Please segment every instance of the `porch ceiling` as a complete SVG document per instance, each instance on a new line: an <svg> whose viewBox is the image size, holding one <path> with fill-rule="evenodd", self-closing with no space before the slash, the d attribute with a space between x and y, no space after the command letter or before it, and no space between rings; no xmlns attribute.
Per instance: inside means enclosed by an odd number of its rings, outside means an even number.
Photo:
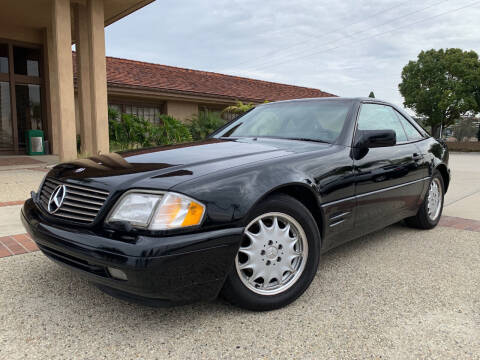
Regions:
<svg viewBox="0 0 480 360"><path fill-rule="evenodd" d="M1 0L0 23L3 26L18 26L32 28L44 28L50 23L51 13L51 0ZM104 0L105 14L105 26L106 26L122 18L148 4L155 0ZM83 4L87 0L71 0L72 4L77 3Z"/></svg>

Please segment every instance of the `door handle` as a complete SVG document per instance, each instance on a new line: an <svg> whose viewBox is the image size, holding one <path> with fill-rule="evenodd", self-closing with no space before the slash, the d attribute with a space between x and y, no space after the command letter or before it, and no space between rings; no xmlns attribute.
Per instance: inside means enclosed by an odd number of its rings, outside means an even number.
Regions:
<svg viewBox="0 0 480 360"><path fill-rule="evenodd" d="M422 159L423 159L423 155L422 154L414 153L412 157L414 161L418 161Z"/></svg>

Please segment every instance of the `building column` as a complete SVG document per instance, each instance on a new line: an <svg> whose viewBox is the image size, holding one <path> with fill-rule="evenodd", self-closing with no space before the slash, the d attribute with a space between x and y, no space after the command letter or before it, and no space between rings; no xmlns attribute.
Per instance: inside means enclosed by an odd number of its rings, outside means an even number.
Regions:
<svg viewBox="0 0 480 360"><path fill-rule="evenodd" d="M47 103L46 103L48 115L47 114L50 144L50 150L52 154L59 154L60 149L58 133L59 129L58 102L58 92L56 88L56 81L54 78L58 67L56 65L56 57L54 56L53 37L53 31L52 26L47 26L45 33L45 42L46 46L45 57L46 63L48 67L48 73L46 70L45 82L46 92L48 92Z"/></svg>
<svg viewBox="0 0 480 360"><path fill-rule="evenodd" d="M81 146L81 152L86 155L90 156L95 154L93 143L91 100L91 88L89 71L90 67L90 43L88 33L87 10L86 6L77 4L75 10L75 28L76 50L77 76L78 103Z"/></svg>
<svg viewBox="0 0 480 360"><path fill-rule="evenodd" d="M108 115L106 71L104 20L104 7L103 0L87 0L85 4L78 4L78 32L77 36L79 56L78 62L79 96L79 108L83 150L90 155L95 155L99 153L109 153Z"/></svg>
<svg viewBox="0 0 480 360"><path fill-rule="evenodd" d="M70 0L52 0L52 19L51 28L47 30L47 43L50 66L50 80L52 124L53 151L59 155L61 161L69 161L77 158L76 139L75 109L71 44L72 40L71 35L71 27Z"/></svg>

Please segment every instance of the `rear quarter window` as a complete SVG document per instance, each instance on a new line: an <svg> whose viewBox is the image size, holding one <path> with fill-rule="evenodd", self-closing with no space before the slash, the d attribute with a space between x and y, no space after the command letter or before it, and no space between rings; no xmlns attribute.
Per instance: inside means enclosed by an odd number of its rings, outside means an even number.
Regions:
<svg viewBox="0 0 480 360"><path fill-rule="evenodd" d="M409 141L420 140L424 138L424 137L414 125L402 115L397 111L395 109L395 112L401 123L404 129Z"/></svg>

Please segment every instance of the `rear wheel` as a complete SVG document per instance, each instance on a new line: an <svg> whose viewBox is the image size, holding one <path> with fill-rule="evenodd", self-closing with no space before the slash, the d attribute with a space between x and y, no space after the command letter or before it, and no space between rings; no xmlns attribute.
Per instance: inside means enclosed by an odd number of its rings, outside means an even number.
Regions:
<svg viewBox="0 0 480 360"><path fill-rule="evenodd" d="M442 214L444 199L444 185L442 175L437 171L435 171L430 182L429 188L424 200L420 208L415 216L405 219L405 222L410 226L422 229L433 229L438 223Z"/></svg>
<svg viewBox="0 0 480 360"><path fill-rule="evenodd" d="M225 298L232 303L244 308L255 310L270 310L284 306L292 302L307 289L314 277L318 266L320 247L320 237L317 225L308 209L296 199L285 195L278 195L270 198L259 205L250 217L236 258L234 268L228 277L222 292Z"/></svg>

